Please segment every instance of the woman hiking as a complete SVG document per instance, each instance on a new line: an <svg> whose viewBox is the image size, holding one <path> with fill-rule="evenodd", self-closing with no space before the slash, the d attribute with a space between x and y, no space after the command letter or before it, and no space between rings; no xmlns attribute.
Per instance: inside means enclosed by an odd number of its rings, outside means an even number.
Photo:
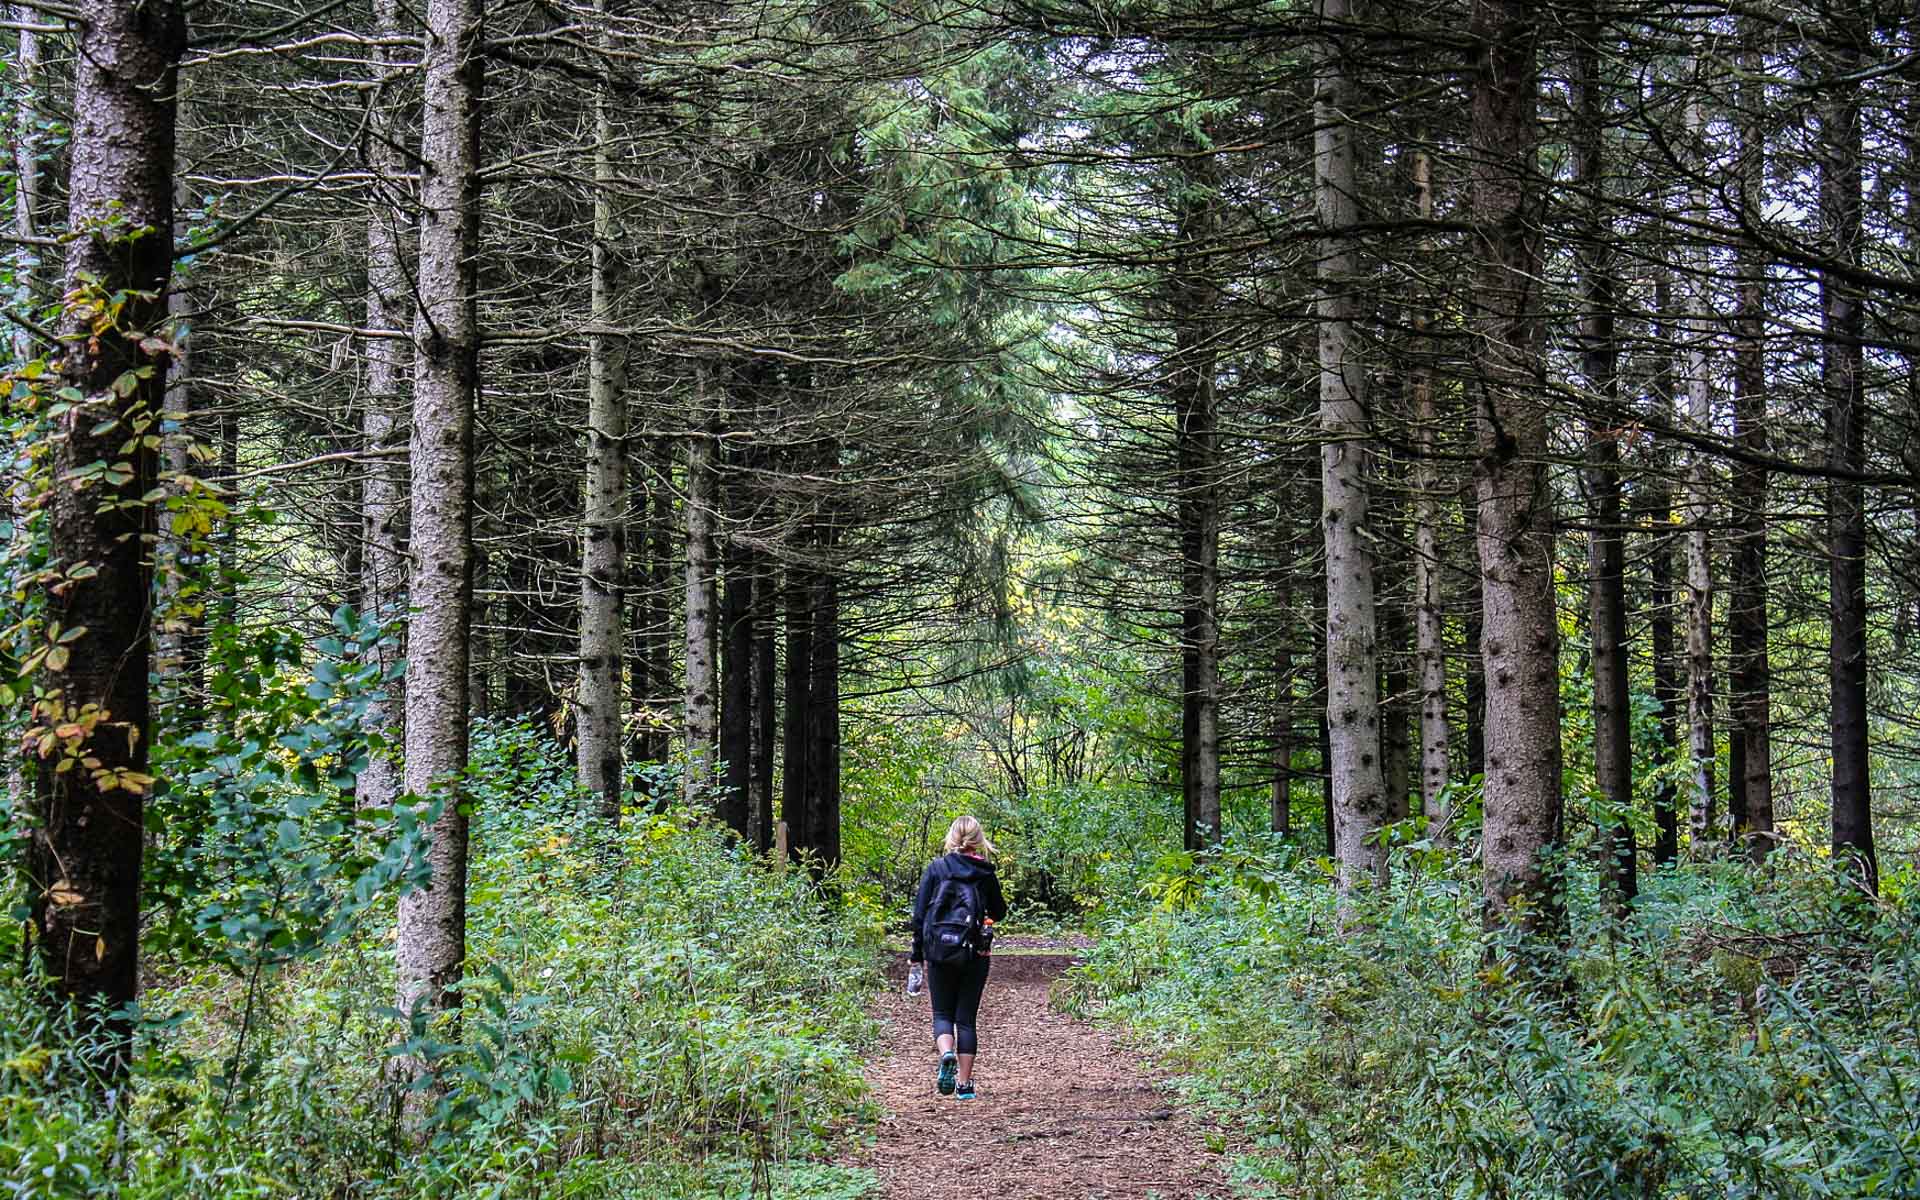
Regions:
<svg viewBox="0 0 1920 1200"><path fill-rule="evenodd" d="M990 966L991 923L1004 919L1007 909L992 861L993 848L976 818L964 815L953 822L944 841L945 854L928 865L920 881L913 909L913 941L910 963L927 963L927 983L931 997L933 1034L940 1059L936 1080L938 1092L968 1101L976 1096L972 1076L977 1051L976 1017Z"/></svg>

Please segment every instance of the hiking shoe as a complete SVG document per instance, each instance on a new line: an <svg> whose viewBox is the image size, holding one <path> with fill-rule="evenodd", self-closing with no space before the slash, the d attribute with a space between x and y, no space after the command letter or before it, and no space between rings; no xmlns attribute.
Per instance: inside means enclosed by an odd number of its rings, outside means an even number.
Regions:
<svg viewBox="0 0 1920 1200"><path fill-rule="evenodd" d="M957 1069L957 1056L950 1051L942 1054L936 1085L940 1094L949 1095L955 1092Z"/></svg>
<svg viewBox="0 0 1920 1200"><path fill-rule="evenodd" d="M971 1081L957 1084L954 1097L958 1100L973 1100L976 1094L974 1085Z"/></svg>

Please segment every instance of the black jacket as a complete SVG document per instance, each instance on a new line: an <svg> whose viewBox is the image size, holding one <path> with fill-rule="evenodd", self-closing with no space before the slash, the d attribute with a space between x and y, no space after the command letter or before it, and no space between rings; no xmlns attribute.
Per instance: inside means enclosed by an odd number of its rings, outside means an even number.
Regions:
<svg viewBox="0 0 1920 1200"><path fill-rule="evenodd" d="M952 852L934 860L925 870L919 884L912 912L912 947L910 962L924 961L923 929L927 908L940 881L949 878L973 885L978 893L985 917L997 922L1005 919L1007 908L993 863L959 852Z"/></svg>

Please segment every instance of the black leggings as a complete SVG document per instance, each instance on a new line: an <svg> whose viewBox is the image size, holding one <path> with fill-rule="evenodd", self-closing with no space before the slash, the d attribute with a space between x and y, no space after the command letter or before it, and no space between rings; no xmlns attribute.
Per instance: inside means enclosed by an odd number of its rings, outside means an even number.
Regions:
<svg viewBox="0 0 1920 1200"><path fill-rule="evenodd" d="M976 956L972 962L964 964L928 964L927 975L931 999L933 1032L936 1037L949 1034L954 1036L956 1053L977 1054L976 1016L990 967L990 957Z"/></svg>

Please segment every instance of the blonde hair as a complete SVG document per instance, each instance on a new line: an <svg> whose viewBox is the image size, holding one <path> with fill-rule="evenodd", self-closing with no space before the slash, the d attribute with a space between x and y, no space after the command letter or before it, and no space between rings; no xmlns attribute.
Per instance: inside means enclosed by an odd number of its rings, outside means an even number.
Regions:
<svg viewBox="0 0 1920 1200"><path fill-rule="evenodd" d="M963 815L954 820L946 835L944 846L946 852L966 852L982 858L990 857L995 851L978 820L969 815Z"/></svg>

